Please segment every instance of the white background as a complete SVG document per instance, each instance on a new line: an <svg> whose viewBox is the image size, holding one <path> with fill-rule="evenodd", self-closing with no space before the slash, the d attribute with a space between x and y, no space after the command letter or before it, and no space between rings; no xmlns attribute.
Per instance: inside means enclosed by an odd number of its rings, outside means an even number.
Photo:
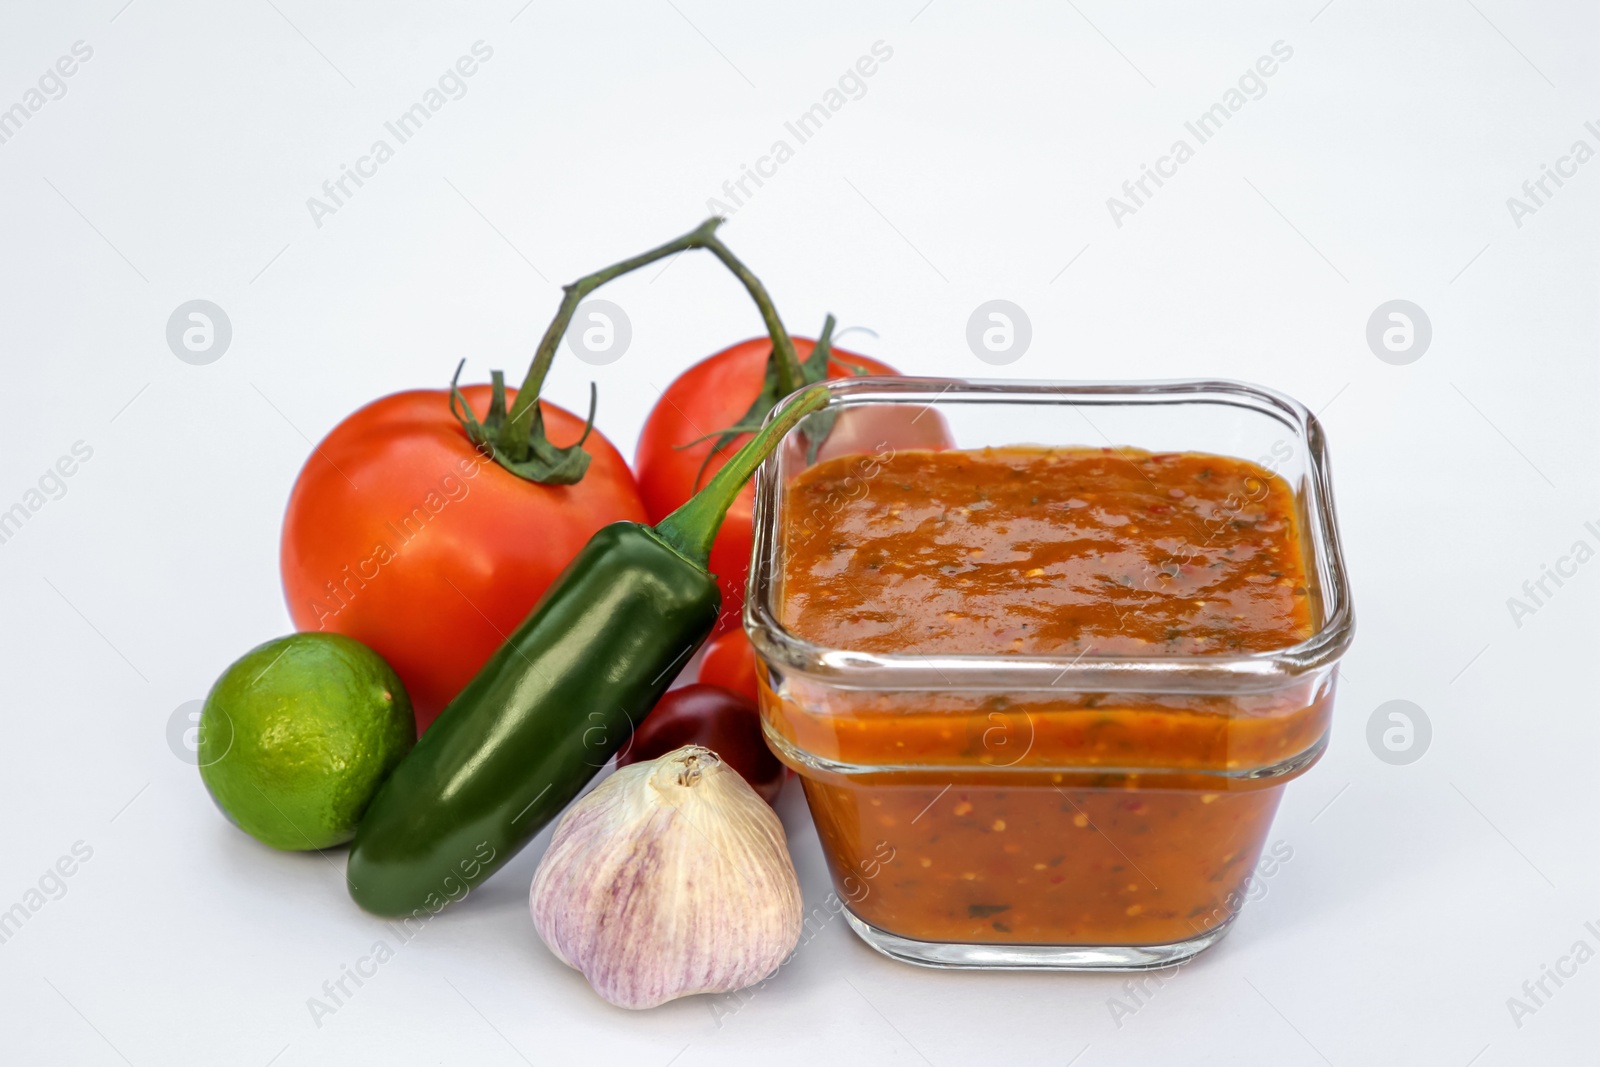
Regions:
<svg viewBox="0 0 1600 1067"><path fill-rule="evenodd" d="M1505 202L1600 120L1596 10L1576 3L1312 1L1292 4L982 4L959 0L759 5L693 0L582 4L150 0L5 4L0 14L0 107L10 106L79 39L94 56L0 151L0 332L6 418L0 426L0 509L17 502L80 439L94 455L0 550L6 734L0 750L0 910L16 902L79 840L94 854L0 951L0 1060L94 1064L533 1063L790 1063L1573 1064L1600 1060L1600 962L1589 962L1518 1028L1506 1000L1600 925L1592 676L1600 563L1589 563L1517 627L1506 602L1600 520L1595 481L1597 161L1516 224ZM378 394L445 383L458 358L519 376L566 280L691 228L718 192L880 39L894 56L725 226L724 237L764 277L796 333L813 333L826 312L878 332L852 343L910 372L989 376L964 342L968 314L985 299L1014 300L1032 318L1032 347L1003 373L1039 378L1234 377L1280 388L1321 411L1333 444L1337 493L1360 623L1325 760L1289 790L1272 835L1295 851L1230 937L1118 1026L1107 1006L1122 978L924 971L878 958L835 919L740 1013L719 1019L704 997L638 1015L611 1009L541 947L525 908L543 837L463 907L436 920L318 1028L306 1001L387 933L344 896L341 855L277 855L228 826L166 740L168 718L246 648L289 629L276 570L278 522L309 442ZM689 257L608 289L633 320L633 347L610 367L559 359L546 396L574 408L598 380L601 428L628 454L658 390L685 366L761 328L743 293L708 257ZM319 229L305 203L480 39L495 51L467 87ZM1281 39L1294 56L1151 200L1117 227L1105 203ZM217 301L232 319L232 347L209 367L180 363L164 341L168 314L193 297ZM1433 721L1432 748L1408 767L1380 763L1364 740L1368 715L1391 698L1416 701ZM1364 340L1371 311L1394 297L1416 301L1433 321L1432 347L1408 367L1381 363ZM781 806L810 907L829 889L802 799L793 788Z"/></svg>

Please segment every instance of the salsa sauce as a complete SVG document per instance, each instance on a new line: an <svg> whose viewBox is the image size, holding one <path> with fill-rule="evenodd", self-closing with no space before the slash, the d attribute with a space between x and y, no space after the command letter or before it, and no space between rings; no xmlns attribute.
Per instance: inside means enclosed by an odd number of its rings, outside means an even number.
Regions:
<svg viewBox="0 0 1600 1067"><path fill-rule="evenodd" d="M1242 901L1285 782L1315 758L1326 730L1332 694L1298 689L1248 696L1017 691L987 694L953 690L898 693L811 690L796 676L782 699L763 681L763 708L778 753L799 768L838 889L861 919L899 935L933 941L1153 945L1190 939L1230 919ZM1279 650L1313 635L1313 611L1292 490L1281 478L1248 461L1212 455L1112 449L1009 448L833 458L801 473L787 487L781 614L788 630L821 646L881 653L1085 656L1208 656Z"/></svg>
<svg viewBox="0 0 1600 1067"><path fill-rule="evenodd" d="M826 528L792 525L785 558L784 623L818 645L875 652L1196 655L1265 651L1294 644L1311 634L1307 583L1296 530L1293 493L1281 479L1246 461L1193 453L1156 454L1120 449L903 452L885 460L871 482L862 482L846 456L803 471L790 488L790 507L805 516L827 511L857 484L867 489L831 513Z"/></svg>

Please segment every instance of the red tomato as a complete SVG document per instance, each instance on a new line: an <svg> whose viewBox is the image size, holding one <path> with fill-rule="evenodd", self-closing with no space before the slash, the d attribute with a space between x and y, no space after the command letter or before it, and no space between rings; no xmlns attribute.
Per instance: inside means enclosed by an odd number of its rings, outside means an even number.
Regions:
<svg viewBox="0 0 1600 1067"><path fill-rule="evenodd" d="M742 628L732 628L717 636L708 644L699 669L698 680L702 683L712 684L746 696L753 702L760 700L753 647Z"/></svg>
<svg viewBox="0 0 1600 1067"><path fill-rule="evenodd" d="M698 744L710 749L743 777L769 804L776 800L786 779L786 768L767 747L756 705L737 693L713 685L693 684L668 691L635 731L630 742L618 758L618 766L654 759L687 745Z"/></svg>
<svg viewBox="0 0 1600 1067"><path fill-rule="evenodd" d="M714 437L684 448L677 447L737 423L760 393L771 348L770 338L762 337L737 344L692 366L669 385L647 418L637 449L635 466L642 497L651 522L657 522L686 501L751 435L741 435L702 467L715 444ZM754 485L746 487L726 516L711 553L710 570L717 575L724 601L718 631L738 625L752 548ZM948 444L943 424L936 414L918 421L906 417L890 436L890 444L903 448L939 448ZM858 373L889 376L897 372L874 359L835 348L828 377L848 377ZM821 458L834 451L832 439L850 436L849 420L840 419ZM813 339L793 338L798 359L804 360L816 345ZM871 449L877 442L854 450Z"/></svg>
<svg viewBox="0 0 1600 1067"><path fill-rule="evenodd" d="M520 479L477 452L450 411L447 390L417 390L382 397L346 418L313 450L291 491L283 526L280 561L288 608L298 629L335 631L361 641L382 655L402 678L414 706L419 732L427 727L527 614L560 571L600 527L619 520L645 521L644 509L624 459L597 430L584 442L591 461L584 478L573 486L547 486ZM583 420L551 404L540 402L548 437L558 446L570 445L582 434ZM490 405L489 385L461 390L481 419Z"/></svg>

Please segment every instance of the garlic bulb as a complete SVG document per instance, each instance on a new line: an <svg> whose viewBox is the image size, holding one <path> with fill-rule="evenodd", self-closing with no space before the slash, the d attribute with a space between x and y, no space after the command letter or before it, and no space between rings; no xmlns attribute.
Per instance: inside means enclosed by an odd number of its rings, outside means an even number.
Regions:
<svg viewBox="0 0 1600 1067"><path fill-rule="evenodd" d="M531 885L530 908L539 935L559 959L583 973L597 993L615 1005L635 1009L651 1007L688 994L735 991L766 979L796 946L803 921L801 895L780 820L742 777L707 748L690 745L656 759L621 768L573 806L562 818Z"/></svg>

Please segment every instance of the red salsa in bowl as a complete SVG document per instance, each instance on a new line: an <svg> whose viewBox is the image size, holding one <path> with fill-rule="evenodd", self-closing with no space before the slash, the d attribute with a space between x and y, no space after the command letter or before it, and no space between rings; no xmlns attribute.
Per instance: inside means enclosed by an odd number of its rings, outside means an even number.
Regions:
<svg viewBox="0 0 1600 1067"><path fill-rule="evenodd" d="M1314 643L1329 606L1306 533L1306 503L1283 476L1254 461L1212 452L1010 445L839 456L790 472L763 490L784 520L773 524L751 633L761 654L764 725L776 753L800 773L830 867L854 928L883 952L918 962L984 966L1146 966L1195 954L1223 934L1242 903L1285 783L1311 766L1324 745L1332 706L1332 670L1251 678L1251 663ZM922 679L912 685L848 677L860 662L881 674L915 663ZM1245 675L1237 686L1183 676L1193 666L1225 662ZM1085 664L1110 681L1103 689L1081 686ZM1035 669L1060 662L1060 677Z"/></svg>

